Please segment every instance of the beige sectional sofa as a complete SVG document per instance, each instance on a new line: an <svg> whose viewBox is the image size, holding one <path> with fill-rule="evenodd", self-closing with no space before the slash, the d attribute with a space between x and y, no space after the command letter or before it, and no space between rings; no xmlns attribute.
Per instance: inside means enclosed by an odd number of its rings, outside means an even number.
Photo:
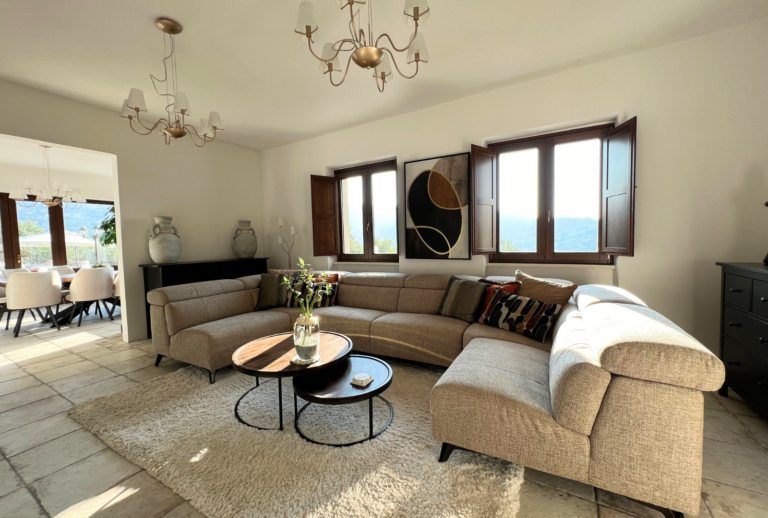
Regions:
<svg viewBox="0 0 768 518"><path fill-rule="evenodd" d="M357 351L449 367L433 390L431 404L434 437L444 445L440 460L445 462L454 448L472 450L615 492L666 510L668 516L681 516L668 510L697 514L700 500L703 433L703 391L718 390L724 379L724 367L718 358L689 335L626 291L611 287L581 286L563 309L547 343L541 343L504 330L436 315L450 275L341 274L336 306L316 309L322 329L350 335ZM235 280L215 281L160 289L149 293L154 346L160 360L164 355L208 369L211 373L230 364L233 351L252 339L290 330L300 310L284 307L255 313L259 291L260 275Z"/></svg>

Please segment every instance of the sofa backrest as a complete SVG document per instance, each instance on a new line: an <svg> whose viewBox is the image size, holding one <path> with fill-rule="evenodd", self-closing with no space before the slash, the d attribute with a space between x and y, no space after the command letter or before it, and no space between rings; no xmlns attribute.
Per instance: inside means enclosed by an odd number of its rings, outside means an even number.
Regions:
<svg viewBox="0 0 768 518"><path fill-rule="evenodd" d="M412 275L406 278L403 287L399 293L397 312L406 313L436 314L438 310L451 275L420 274L418 275Z"/></svg>
<svg viewBox="0 0 768 518"><path fill-rule="evenodd" d="M392 312L397 312L399 293L408 275L395 273L352 273L344 276L338 287L337 304L343 306Z"/></svg>

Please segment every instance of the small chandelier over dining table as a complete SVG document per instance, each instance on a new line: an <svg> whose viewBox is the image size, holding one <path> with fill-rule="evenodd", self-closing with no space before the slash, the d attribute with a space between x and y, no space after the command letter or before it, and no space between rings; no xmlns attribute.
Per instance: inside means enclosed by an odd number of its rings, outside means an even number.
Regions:
<svg viewBox="0 0 768 518"><path fill-rule="evenodd" d="M52 146L40 144L42 152L43 174L43 181L26 180L23 188L12 189L8 197L15 201L18 206L29 208L35 207L39 204L48 207L60 206L68 209L80 207L83 200L79 189L70 187L66 184L62 184L58 181L54 182L51 177L49 151ZM35 197L34 201L29 199L30 195Z"/></svg>
<svg viewBox="0 0 768 518"><path fill-rule="evenodd" d="M388 34L383 33L374 39L372 6L373 0L336 0L341 10L349 9L350 20L349 29L352 37L339 40L334 43L326 43L319 57L312 48L314 34L318 29L314 15L314 5L306 0L299 5L299 13L295 32L307 38L309 49L312 55L320 61L320 71L328 75L332 86L339 86L346 80L352 60L361 68L374 70L373 76L379 91L383 93L385 85L393 76L392 65L404 79L413 79L419 72L419 63L428 63L429 55L423 35L419 30L419 24L427 21L430 15L430 11L427 0L406 0L403 15L404 22L415 27L409 42L404 48L397 48ZM406 59L407 64L415 63L415 71L410 76L401 72L392 50L400 53L407 52ZM338 56L343 52L352 52L340 81L334 82L334 73L338 74L342 72ZM359 11L367 2L368 26L367 34L361 25ZM387 40L389 45L385 46Z"/></svg>
<svg viewBox="0 0 768 518"><path fill-rule="evenodd" d="M177 66L175 48L175 35L181 33L183 28L178 22L165 18L160 18L155 21L155 25L164 33L164 56L163 60L164 76L161 80L150 74L150 78L156 93L166 99L166 109L167 117L161 118L150 127L146 126L140 118L140 112L147 111L143 93L140 89L132 88L127 99L124 101L120 116L129 120L129 126L135 132L144 136L149 135L159 128L159 132L164 138L166 145L170 145L171 139L179 139L189 134L192 141L198 147L202 147L216 138L218 132L223 130L219 112L210 112L208 119L201 119L197 129L186 122L186 118L191 114L190 107L186 94L177 90L178 86ZM164 83L164 92L158 87L158 83Z"/></svg>

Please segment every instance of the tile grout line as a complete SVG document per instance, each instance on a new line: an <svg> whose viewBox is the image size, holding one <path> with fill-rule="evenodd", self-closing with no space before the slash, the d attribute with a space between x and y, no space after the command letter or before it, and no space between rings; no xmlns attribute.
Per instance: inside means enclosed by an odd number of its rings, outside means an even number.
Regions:
<svg viewBox="0 0 768 518"><path fill-rule="evenodd" d="M7 456L3 451L4 458L10 463L12 459L24 453L32 450L38 447L42 446L51 442L67 436L79 431L84 430L98 438L95 434L86 429L81 425L81 428L76 429L66 433L62 435L39 444L35 446L21 452L15 454L11 456ZM29 483L33 483L41 479L38 479ZM44 476L40 478L45 478Z"/></svg>
<svg viewBox="0 0 768 518"><path fill-rule="evenodd" d="M18 480L22 482L24 489L28 492L44 515L49 518L50 518L50 515L43 505L39 498L35 489L23 479L14 466L8 461L9 466L14 473Z"/></svg>
<svg viewBox="0 0 768 518"><path fill-rule="evenodd" d="M708 478L701 478L704 480L718 484L719 484L744 491L750 492L759 495L768 496L768 493L763 493L759 491L756 491L752 489L745 488L732 484Z"/></svg>

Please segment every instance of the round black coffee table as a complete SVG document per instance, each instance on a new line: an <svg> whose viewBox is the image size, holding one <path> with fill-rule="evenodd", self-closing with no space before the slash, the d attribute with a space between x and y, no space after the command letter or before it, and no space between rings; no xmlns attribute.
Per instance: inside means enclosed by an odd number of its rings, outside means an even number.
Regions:
<svg viewBox="0 0 768 518"><path fill-rule="evenodd" d="M347 359L322 371L293 378L295 420L294 426L298 434L304 439L312 443L337 447L352 446L375 438L385 431L393 421L394 413L392 405L380 395L392 384L392 368L385 362L377 358L360 355L350 355ZM344 444L326 443L309 438L302 433L299 426L300 415L312 404L329 405L343 405L359 402L369 400L369 436L363 439ZM378 397L388 405L390 415L387 423L378 431L374 433L373 422L373 397ZM360 373L366 373L373 376L373 381L366 387L358 387L351 384L352 377ZM298 410L297 396L308 402Z"/></svg>

